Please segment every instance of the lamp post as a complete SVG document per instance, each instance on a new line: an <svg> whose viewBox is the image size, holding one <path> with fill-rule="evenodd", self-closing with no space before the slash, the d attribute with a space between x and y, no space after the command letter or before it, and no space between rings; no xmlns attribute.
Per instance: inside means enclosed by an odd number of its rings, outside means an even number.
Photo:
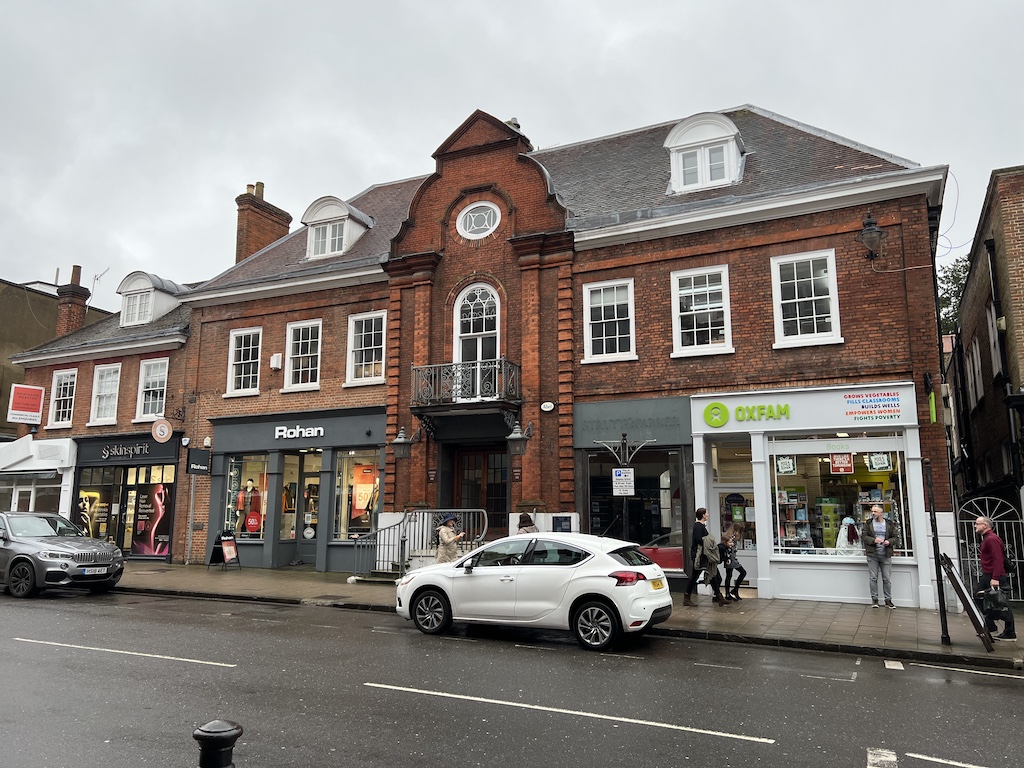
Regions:
<svg viewBox="0 0 1024 768"><path fill-rule="evenodd" d="M419 441L421 432L418 428L411 438L407 438L405 432L404 427L401 427L397 436L391 441L390 445L396 459L403 459L411 457L411 449L413 444Z"/></svg>
<svg viewBox="0 0 1024 768"><path fill-rule="evenodd" d="M942 571L940 561L934 493L931 464L930 458L923 458L922 461L928 499L928 509L931 531L933 556L935 567L941 631L941 644L950 647L952 644L948 629Z"/></svg>
<svg viewBox="0 0 1024 768"><path fill-rule="evenodd" d="M520 456L525 455L528 440L532 437L532 422L529 422L525 431L522 430L518 421L516 421L511 433L507 437L510 455L515 456Z"/></svg>
<svg viewBox="0 0 1024 768"><path fill-rule="evenodd" d="M878 257L881 246L888 233L877 226L877 222L868 211L866 218L863 221L863 230L854 238L868 249L867 260L872 261Z"/></svg>

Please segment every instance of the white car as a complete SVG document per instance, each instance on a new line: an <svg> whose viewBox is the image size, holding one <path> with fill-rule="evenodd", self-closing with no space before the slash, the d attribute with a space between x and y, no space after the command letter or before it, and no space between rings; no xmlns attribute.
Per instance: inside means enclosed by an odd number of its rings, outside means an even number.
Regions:
<svg viewBox="0 0 1024 768"><path fill-rule="evenodd" d="M564 533L532 533L509 536L490 543L449 563L435 564L409 572L397 582L397 613L428 635L446 631L453 621L571 630L582 647L601 651L613 645L625 633L640 633L670 617L673 602L663 570L630 542L584 534Z"/></svg>

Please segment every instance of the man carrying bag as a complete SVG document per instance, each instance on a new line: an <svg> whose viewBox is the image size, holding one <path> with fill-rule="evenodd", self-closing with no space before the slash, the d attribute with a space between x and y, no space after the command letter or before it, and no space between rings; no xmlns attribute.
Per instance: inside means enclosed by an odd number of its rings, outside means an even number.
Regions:
<svg viewBox="0 0 1024 768"><path fill-rule="evenodd" d="M976 532L982 536L980 555L981 576L975 588L975 600L985 618L987 631L997 640L1016 640L1014 617L1006 596L1010 591L1009 576L1006 570L1006 559L1004 545L1000 538L994 531L994 521L988 517L977 517L974 526ZM996 620L1004 620L1004 628L1002 634L994 634L998 629Z"/></svg>

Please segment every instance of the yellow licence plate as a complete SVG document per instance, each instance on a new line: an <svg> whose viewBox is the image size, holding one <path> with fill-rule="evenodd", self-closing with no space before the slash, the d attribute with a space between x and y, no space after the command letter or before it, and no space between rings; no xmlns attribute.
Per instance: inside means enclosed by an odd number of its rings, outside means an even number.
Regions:
<svg viewBox="0 0 1024 768"><path fill-rule="evenodd" d="M662 589L664 585L662 579L653 579L651 583L654 590L658 590Z"/></svg>

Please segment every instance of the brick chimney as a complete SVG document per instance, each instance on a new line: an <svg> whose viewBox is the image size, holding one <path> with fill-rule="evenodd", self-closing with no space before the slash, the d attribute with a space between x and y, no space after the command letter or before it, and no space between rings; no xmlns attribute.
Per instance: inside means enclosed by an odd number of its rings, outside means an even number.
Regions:
<svg viewBox="0 0 1024 768"><path fill-rule="evenodd" d="M81 269L80 265L73 265L71 283L57 287L57 294L59 298L55 332L58 337L63 336L84 327L87 310L86 304L91 295L89 290L80 285Z"/></svg>
<svg viewBox="0 0 1024 768"><path fill-rule="evenodd" d="M292 217L286 212L264 201L263 197L264 185L261 181L247 186L246 192L235 199L238 209L238 217L236 243L236 263L240 262L288 233Z"/></svg>

